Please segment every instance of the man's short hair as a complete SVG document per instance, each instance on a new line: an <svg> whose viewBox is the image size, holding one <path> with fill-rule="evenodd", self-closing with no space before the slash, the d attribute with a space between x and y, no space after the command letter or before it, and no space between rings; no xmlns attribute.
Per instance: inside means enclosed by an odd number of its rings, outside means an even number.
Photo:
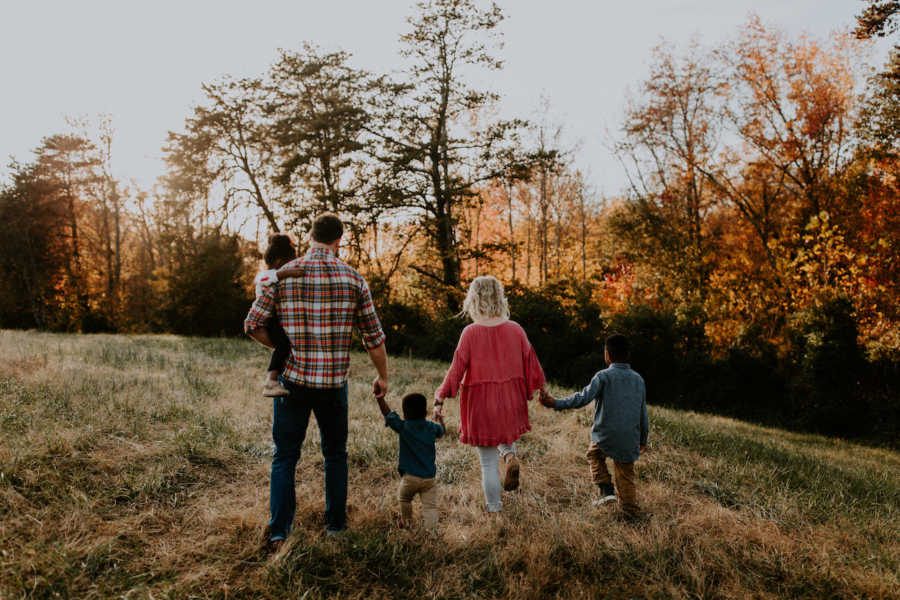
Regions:
<svg viewBox="0 0 900 600"><path fill-rule="evenodd" d="M404 419L425 419L427 412L427 400L423 394L419 393L410 393L403 397L402 402L402 407Z"/></svg>
<svg viewBox="0 0 900 600"><path fill-rule="evenodd" d="M264 254L264 261L269 268L275 268L279 261L287 262L296 258L296 251L289 235L282 233L276 233L269 236L267 247Z"/></svg>
<svg viewBox="0 0 900 600"><path fill-rule="evenodd" d="M615 334L608 337L605 342L605 348L608 353L611 362L625 362L629 360L630 356L630 344L627 337L621 334Z"/></svg>
<svg viewBox="0 0 900 600"><path fill-rule="evenodd" d="M331 244L341 238L343 234L343 225L340 219L334 213L325 213L318 216L313 222L311 235L314 241L325 244Z"/></svg>

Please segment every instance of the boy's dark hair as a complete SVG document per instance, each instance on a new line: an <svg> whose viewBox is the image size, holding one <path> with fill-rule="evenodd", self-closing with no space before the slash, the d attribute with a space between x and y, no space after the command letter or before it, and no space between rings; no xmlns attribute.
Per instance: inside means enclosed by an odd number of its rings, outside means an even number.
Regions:
<svg viewBox="0 0 900 600"><path fill-rule="evenodd" d="M623 362L628 361L630 354L630 344L627 337L620 334L615 334L608 337L605 342L605 348L608 353L611 362Z"/></svg>
<svg viewBox="0 0 900 600"><path fill-rule="evenodd" d="M318 216L313 222L311 235L314 241L325 244L331 244L343 236L343 225L340 219L334 213L325 213Z"/></svg>
<svg viewBox="0 0 900 600"><path fill-rule="evenodd" d="M404 419L425 419L427 412L427 399L422 393L410 393L403 397L402 402L402 407Z"/></svg>
<svg viewBox="0 0 900 600"><path fill-rule="evenodd" d="M287 262L296 258L296 252L292 240L287 234L281 233L271 234L268 240L268 244L264 254L264 258L266 265L270 268L275 268L277 262L280 260Z"/></svg>

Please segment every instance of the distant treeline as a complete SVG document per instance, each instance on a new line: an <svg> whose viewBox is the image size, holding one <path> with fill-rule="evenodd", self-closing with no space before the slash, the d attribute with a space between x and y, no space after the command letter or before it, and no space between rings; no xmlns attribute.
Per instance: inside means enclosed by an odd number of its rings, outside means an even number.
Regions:
<svg viewBox="0 0 900 600"><path fill-rule="evenodd" d="M576 287L561 284L541 290L513 286L507 290L513 318L524 326L551 381L571 387L586 386L595 371L604 368L603 343L607 334L626 333L633 344L632 365L646 380L649 403L725 415L797 431L806 431L896 446L900 437L900 362L883 357L873 359L860 344L852 302L841 298L808 309L792 317L787 343L779 347L765 338L760 330L749 330L726 349L717 348L705 332L705 316L701 313L687 315L645 305L632 305L623 312L604 318L604 309ZM446 314L436 318L424 310L397 303L380 305L390 353L450 360L461 330L469 321Z"/></svg>
<svg viewBox="0 0 900 600"><path fill-rule="evenodd" d="M631 183L619 197L599 198L574 165L574 153L546 101L533 121L497 119L498 95L469 83L468 76L502 69L496 43L503 12L464 0L438 0L420 5L401 41L405 71L388 75L357 70L346 52L324 52L311 44L280 52L270 68L256 78L224 78L203 84L204 98L164 147L168 169L148 191L112 176L115 131L109 119L42 139L32 161L12 164L12 179L0 188L0 326L74 331L173 332L194 335L237 335L250 302L252 273L259 267L258 238L273 230L293 231L302 250L310 217L326 209L340 214L347 224L343 256L368 278L386 327L391 352L449 359L463 321L454 318L469 280L477 274L496 274L509 288L514 318L524 324L551 378L566 384L584 383L602 363L602 338L613 330L635 339L634 365L647 377L652 402L723 413L799 429L888 441L897 439L900 403L900 177L900 54L873 76L861 64L865 43L843 33L826 40L791 37L752 18L728 41L714 48L658 46L647 78L629 99L614 146ZM890 33L897 10L882 7L859 16L861 37Z"/></svg>

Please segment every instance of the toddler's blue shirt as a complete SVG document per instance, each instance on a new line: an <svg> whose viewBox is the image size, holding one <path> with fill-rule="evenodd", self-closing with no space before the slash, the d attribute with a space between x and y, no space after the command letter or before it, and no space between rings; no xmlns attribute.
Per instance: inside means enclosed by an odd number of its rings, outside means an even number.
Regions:
<svg viewBox="0 0 900 600"><path fill-rule="evenodd" d="M414 419L404 420L394 410L385 416L385 425L399 433L399 459L398 470L402 476L406 473L421 478L433 478L436 474L436 459L435 440L445 434L445 429L442 425L423 419Z"/></svg>

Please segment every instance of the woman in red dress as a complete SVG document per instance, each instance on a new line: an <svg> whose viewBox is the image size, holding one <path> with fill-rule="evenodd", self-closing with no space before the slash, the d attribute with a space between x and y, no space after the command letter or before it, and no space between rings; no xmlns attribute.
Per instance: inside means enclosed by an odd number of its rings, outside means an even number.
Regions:
<svg viewBox="0 0 900 600"><path fill-rule="evenodd" d="M501 458L506 466L502 488L512 490L518 488L519 466L514 443L521 435L530 430L527 402L536 390L543 388L545 381L541 365L521 326L509 318L509 310L502 284L493 276L481 276L472 281L462 309L474 321L463 330L450 367L441 386L435 393L435 415L442 414L443 399L460 395L460 441L477 448L482 470L482 483L488 512L498 512L502 509L498 463Z"/></svg>

